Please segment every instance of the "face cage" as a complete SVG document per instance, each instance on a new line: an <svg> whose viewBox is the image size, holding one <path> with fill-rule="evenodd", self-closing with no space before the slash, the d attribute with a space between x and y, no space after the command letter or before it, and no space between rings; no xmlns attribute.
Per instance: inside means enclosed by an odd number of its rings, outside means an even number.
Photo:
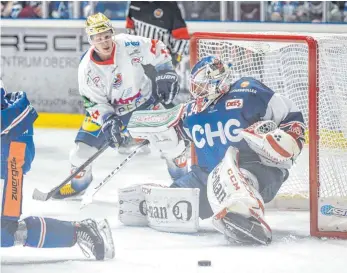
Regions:
<svg viewBox="0 0 347 273"><path fill-rule="evenodd" d="M103 33L111 30L111 37L109 39L98 42L94 42L92 39L92 36L96 35L98 34L92 34L94 35L89 36L88 34L88 41L90 45L94 46L110 40L112 39L112 41L115 35L115 31L114 28L111 28L103 32L100 33Z"/></svg>
<svg viewBox="0 0 347 273"><path fill-rule="evenodd" d="M230 88L231 81L230 80L230 74L232 73L227 73L222 79L218 80L213 80L213 83L207 82L203 82L195 83L191 78L190 91L191 95L192 95L196 102L199 113L208 107L208 106L220 96L228 92Z"/></svg>

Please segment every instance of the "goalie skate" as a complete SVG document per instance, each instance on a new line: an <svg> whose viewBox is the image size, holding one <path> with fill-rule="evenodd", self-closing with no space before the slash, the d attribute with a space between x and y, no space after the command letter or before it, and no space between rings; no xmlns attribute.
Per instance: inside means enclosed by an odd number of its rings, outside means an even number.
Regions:
<svg viewBox="0 0 347 273"><path fill-rule="evenodd" d="M222 220L225 226L225 231L224 233L228 240L232 242L244 244L261 244L266 245L271 243L272 239L272 233L270 227L261 219L255 219L256 216L248 218L239 214L231 212L228 212Z"/></svg>

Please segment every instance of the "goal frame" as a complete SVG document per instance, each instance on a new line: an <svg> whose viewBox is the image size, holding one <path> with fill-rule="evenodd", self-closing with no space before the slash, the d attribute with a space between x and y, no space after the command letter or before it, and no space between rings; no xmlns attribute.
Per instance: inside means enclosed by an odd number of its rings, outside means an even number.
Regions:
<svg viewBox="0 0 347 273"><path fill-rule="evenodd" d="M205 39L222 40L256 41L269 42L282 42L305 43L308 47L308 93L309 128L309 142L308 146L309 150L309 195L310 217L310 232L311 236L320 237L331 237L347 239L347 232L333 231L320 231L318 225L318 209L319 187L319 164L318 160L319 154L318 114L319 108L318 99L319 87L318 44L315 38L310 36L298 35L266 34L234 33L219 33L197 32L192 35L190 42L190 67L192 68L198 60L198 42ZM192 163L196 162L196 157L194 149L192 147Z"/></svg>

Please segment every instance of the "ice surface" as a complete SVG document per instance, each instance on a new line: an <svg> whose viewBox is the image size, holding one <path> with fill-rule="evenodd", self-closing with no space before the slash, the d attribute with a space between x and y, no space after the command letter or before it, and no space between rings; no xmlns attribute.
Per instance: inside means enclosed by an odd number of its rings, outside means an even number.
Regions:
<svg viewBox="0 0 347 273"><path fill-rule="evenodd" d="M46 130L36 130L35 140L37 151L31 172L25 178L23 215L36 215L54 217L66 220L76 220L91 217L108 217L112 229L116 251L116 259L102 262L86 259L78 247L59 249L37 249L26 247L15 247L1 250L1 272L34 273L78 272L85 273L93 272L122 273L193 273L202 272L197 266L197 260L212 260L212 266L203 272L218 273L241 273L245 272L288 273L299 272L310 273L347 272L347 241L337 240L323 240L309 237L309 212L282 212L268 211L267 220L273 230L273 243L269 246L237 246L228 244L221 234L215 232L208 220L201 222L201 231L194 235L187 235L158 232L149 228L125 227L117 219L117 188L127 185L137 183L158 182L168 184L169 179L164 162L155 155L141 155L136 157L97 194L95 202L80 212L78 201L55 201L41 202L32 200L31 195L35 186L43 190L48 190L64 179L69 173L68 151L74 146L75 130ZM103 154L94 166L95 179L103 180L125 156L110 149Z"/></svg>

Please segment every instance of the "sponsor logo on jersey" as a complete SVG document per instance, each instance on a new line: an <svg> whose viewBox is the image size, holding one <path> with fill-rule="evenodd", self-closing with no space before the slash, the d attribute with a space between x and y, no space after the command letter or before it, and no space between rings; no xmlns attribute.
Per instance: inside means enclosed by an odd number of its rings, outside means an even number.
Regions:
<svg viewBox="0 0 347 273"><path fill-rule="evenodd" d="M243 82L239 85L243 88L247 87L247 85L248 87L250 83L248 82L250 81L245 81Z"/></svg>
<svg viewBox="0 0 347 273"><path fill-rule="evenodd" d="M228 141L233 142L238 142L242 140L242 136L239 135L242 130L240 121L235 119L229 119L223 127L223 122L217 121L217 130L212 132L211 126L208 122L203 126L196 124L192 127L192 137L195 144L197 148L203 148L206 144L212 148L215 144L215 140L219 139L222 144L224 145L228 143Z"/></svg>
<svg viewBox="0 0 347 273"><path fill-rule="evenodd" d="M86 117L84 120L83 125L82 123L82 128L84 131L91 132L96 132L102 127L97 123L90 117Z"/></svg>
<svg viewBox="0 0 347 273"><path fill-rule="evenodd" d="M121 98L117 100L117 99L114 100L114 104L118 104L122 105L127 104L131 104L133 101L142 97L141 93L141 89L140 89L137 94L136 94L133 96L125 98Z"/></svg>
<svg viewBox="0 0 347 273"><path fill-rule="evenodd" d="M157 18L161 18L163 15L163 10L159 8L155 10L154 13L154 17Z"/></svg>
<svg viewBox="0 0 347 273"><path fill-rule="evenodd" d="M85 96L82 96L83 102L83 104L85 108L89 108L94 106L97 104L91 101L90 100L90 99Z"/></svg>
<svg viewBox="0 0 347 273"><path fill-rule="evenodd" d="M131 56L136 55L141 53L142 52L138 49L134 49L129 55Z"/></svg>
<svg viewBox="0 0 347 273"><path fill-rule="evenodd" d="M243 99L230 99L232 100L228 100L225 102L225 106L226 110L236 109L244 107L243 106Z"/></svg>
<svg viewBox="0 0 347 273"><path fill-rule="evenodd" d="M347 209L342 208L338 208L331 205L323 205L320 210L323 215L328 216L346 217L347 217Z"/></svg>
<svg viewBox="0 0 347 273"><path fill-rule="evenodd" d="M129 42L125 42L125 47L132 46L140 46L140 42L138 41L127 41Z"/></svg>
<svg viewBox="0 0 347 273"><path fill-rule="evenodd" d="M133 58L132 58L131 62L134 66L134 64L138 64L142 63L143 57L135 57Z"/></svg>
<svg viewBox="0 0 347 273"><path fill-rule="evenodd" d="M121 73L117 73L114 79L113 83L113 87L115 88L119 88L121 86L122 82L122 75Z"/></svg>
<svg viewBox="0 0 347 273"><path fill-rule="evenodd" d="M95 111L93 111L91 115L91 117L95 120L97 120L100 115L99 111L97 110Z"/></svg>
<svg viewBox="0 0 347 273"><path fill-rule="evenodd" d="M248 92L251 93L256 94L257 92L257 90L253 89L242 89L238 88L240 89L233 89L229 92L233 92L248 93Z"/></svg>

